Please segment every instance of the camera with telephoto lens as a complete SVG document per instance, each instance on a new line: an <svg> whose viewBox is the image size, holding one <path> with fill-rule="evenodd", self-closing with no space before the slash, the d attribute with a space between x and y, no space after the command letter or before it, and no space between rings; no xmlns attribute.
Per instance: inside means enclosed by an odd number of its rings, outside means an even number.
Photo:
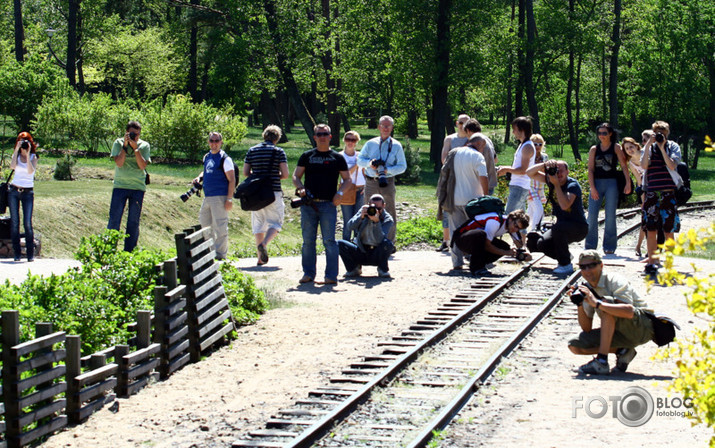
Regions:
<svg viewBox="0 0 715 448"><path fill-rule="evenodd" d="M655 134L655 138L656 142L661 143L663 143L665 140L665 136L663 133L659 132Z"/></svg>
<svg viewBox="0 0 715 448"><path fill-rule="evenodd" d="M20 142L20 148L23 149L27 150L30 149L31 145L29 141L30 140L22 139Z"/></svg>
<svg viewBox="0 0 715 448"><path fill-rule="evenodd" d="M136 132L131 131L130 133L129 131L129 138L134 141L136 141L137 137L137 136Z"/></svg>
<svg viewBox="0 0 715 448"><path fill-rule="evenodd" d="M556 176L558 172L558 167L555 165L547 168L546 169L546 174L552 176Z"/></svg>
<svg viewBox="0 0 715 448"><path fill-rule="evenodd" d="M588 283L584 282L579 282L576 286L570 296L570 300L577 306L581 305L585 299L584 295L579 289L580 286L585 286L593 293L594 291Z"/></svg>
<svg viewBox="0 0 715 448"><path fill-rule="evenodd" d="M369 205L367 209L367 215L371 216L375 216L377 213L378 212L376 207L373 205Z"/></svg>
<svg viewBox="0 0 715 448"><path fill-rule="evenodd" d="M386 175L386 169L384 160L374 160L372 163L372 167L377 171L379 187L383 188L387 187L388 183Z"/></svg>
<svg viewBox="0 0 715 448"><path fill-rule="evenodd" d="M306 189L305 191L305 195L291 200L290 205L293 208L298 208L304 205L312 205L313 203L314 197L310 191Z"/></svg>
<svg viewBox="0 0 715 448"><path fill-rule="evenodd" d="M526 260L527 258L527 253L525 249L521 248L517 248L516 254L515 257L517 261L522 262Z"/></svg>
<svg viewBox="0 0 715 448"><path fill-rule="evenodd" d="M201 191L203 187L201 181L194 181L190 190L180 196L181 200L185 203L191 196L195 194L199 197L201 196Z"/></svg>

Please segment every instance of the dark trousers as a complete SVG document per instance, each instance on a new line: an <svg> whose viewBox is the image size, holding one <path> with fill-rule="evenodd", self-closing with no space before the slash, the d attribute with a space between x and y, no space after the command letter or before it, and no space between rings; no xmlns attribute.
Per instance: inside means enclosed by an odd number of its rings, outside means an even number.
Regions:
<svg viewBox="0 0 715 448"><path fill-rule="evenodd" d="M356 244L345 240L339 240L338 243L340 256L347 271L351 271L356 268L366 265L376 266L381 270L386 272L389 271L388 260L392 252L392 243L388 240L384 240L380 245L362 252Z"/></svg>
<svg viewBox="0 0 715 448"><path fill-rule="evenodd" d="M34 190L31 189L20 192L14 187L10 187L8 193L8 202L11 219L11 237L13 248L14 257L17 261L21 256L20 232L19 230L20 218L19 213L22 206L23 223L25 234L26 250L27 260L34 259L34 233L32 223L32 218L34 202Z"/></svg>
<svg viewBox="0 0 715 448"><path fill-rule="evenodd" d="M543 234L530 233L526 243L530 252L542 252L548 257L556 259L559 265L566 265L571 263L571 257L568 244L581 241L586 238L588 231L588 224L584 223L564 222L557 221L548 231Z"/></svg>
<svg viewBox="0 0 715 448"><path fill-rule="evenodd" d="M476 229L465 232L455 243L463 253L471 254L470 259L470 271L474 272L484 268L487 264L492 263L499 259L501 255L495 254L486 250L487 235L483 229ZM506 250L510 248L509 244L501 240L496 238L491 241L492 245L498 248Z"/></svg>
<svg viewBox="0 0 715 448"><path fill-rule="evenodd" d="M139 225L144 196L145 192L140 190L133 190L114 187L110 203L109 220L107 228L111 230L119 230L125 207L128 202L128 214L126 228L126 232L127 236L124 242L124 250L128 252L132 251L137 245L139 234Z"/></svg>

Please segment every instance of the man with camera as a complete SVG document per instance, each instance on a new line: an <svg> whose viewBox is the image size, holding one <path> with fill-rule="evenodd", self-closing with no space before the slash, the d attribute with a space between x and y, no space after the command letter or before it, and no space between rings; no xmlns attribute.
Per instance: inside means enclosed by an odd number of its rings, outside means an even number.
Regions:
<svg viewBox="0 0 715 448"><path fill-rule="evenodd" d="M301 198L298 202L301 212L301 225L303 241L302 248L302 266L304 275L298 282L303 283L313 282L316 275L316 242L318 225L320 225L322 238L326 253L325 284L337 285L339 249L335 238L337 215L337 207L340 203L345 190L352 185L345 157L330 148L331 128L325 124L319 124L314 127L316 147L303 153L300 157L292 177L296 192ZM339 176L342 180L339 190L337 187ZM301 182L305 175L305 183Z"/></svg>
<svg viewBox="0 0 715 448"><path fill-rule="evenodd" d="M224 260L228 253L228 212L232 209L233 193L237 180L233 161L222 149L222 135L218 132L211 132L208 138L210 150L203 158L203 172L192 181L194 186L203 186L204 198L199 214L199 220L202 227L210 227L213 233L214 245L217 260Z"/></svg>
<svg viewBox="0 0 715 448"><path fill-rule="evenodd" d="M403 173L407 166L403 148L397 140L391 137L394 126L394 119L386 115L379 118L379 128L380 136L369 140L362 148L357 162L358 166L365 169L366 184L365 189L365 196L369 197L375 194L383 195L387 210L396 222L395 187L395 176ZM390 241L395 242L395 226L392 226L389 237Z"/></svg>
<svg viewBox="0 0 715 448"><path fill-rule="evenodd" d="M348 231L355 234L353 241L338 240L339 252L347 271L344 277L357 277L361 275L363 265L377 266L378 276L382 278L390 278L388 260L394 246L388 238L389 232L394 225L393 217L386 211L384 198L379 194L375 194L370 197L369 202L361 208L360 212L354 215L348 223Z"/></svg>
<svg viewBox="0 0 715 448"><path fill-rule="evenodd" d="M549 160L543 163L535 164L526 171L528 176L542 183L547 183L549 190L548 199L552 206L552 212L556 219L555 224L543 234L538 232L530 232L527 236L527 247L532 252L542 252L549 257L557 260L558 265L553 272L559 275L566 275L574 273L568 244L584 240L588 231L588 226L583 208L581 187L576 179L568 176L569 172L568 164L564 161L558 160Z"/></svg>
<svg viewBox="0 0 715 448"><path fill-rule="evenodd" d="M529 227L529 216L522 210L516 210L506 215L502 215L492 212L477 215L454 231L451 244L454 250L458 248L462 252L471 255L469 260L471 274L477 276L489 275L486 265L494 262L503 256L511 256L520 261L526 261L531 260L531 256L523 247L521 231ZM499 238L506 233L510 235L516 247L512 248L508 243Z"/></svg>
<svg viewBox="0 0 715 448"><path fill-rule="evenodd" d="M653 339L653 325L645 310L646 304L625 278L614 274L603 272L603 264L599 253L595 250L584 250L579 257L579 267L585 283L571 287L570 294L571 301L578 306L578 322L582 330L578 337L569 341L568 346L572 353L579 355L597 355L594 359L578 368L580 373L597 375L610 373L608 358L609 353L616 353L616 364L614 371L626 372L629 364L637 354L635 347L644 344ZM601 328L593 328L593 315L598 313L601 323Z"/></svg>
<svg viewBox="0 0 715 448"><path fill-rule="evenodd" d="M126 230L127 236L124 242L124 251L131 251L136 247L139 235L139 224L148 175L145 170L146 166L151 163L149 143L140 139L141 131L141 124L136 121L129 121L126 127L125 135L115 140L110 155L114 160L116 166L109 214L108 229L119 230L125 207L128 203L128 213Z"/></svg>
<svg viewBox="0 0 715 448"><path fill-rule="evenodd" d="M268 262L267 245L281 231L284 218L284 206L281 179L288 179L289 173L286 154L283 149L276 146L282 135L282 129L275 125L268 125L263 132L263 142L250 148L244 160L243 173L246 178L252 174L256 175L271 176L273 190L275 197L274 202L259 210L251 212L252 229L256 242L258 258L257 265L263 265Z"/></svg>
<svg viewBox="0 0 715 448"><path fill-rule="evenodd" d="M682 180L677 173L677 168L681 158L681 150L678 144L668 139L670 131L668 122L656 121L652 126L653 132L645 144L640 166L645 170L643 185L645 192L642 209L646 232L646 240L648 255L647 263L645 269L646 274L653 275L657 273L657 261L655 254L657 247L658 228L662 228L666 239L672 239L675 233L680 230L680 219L678 213L675 192Z"/></svg>

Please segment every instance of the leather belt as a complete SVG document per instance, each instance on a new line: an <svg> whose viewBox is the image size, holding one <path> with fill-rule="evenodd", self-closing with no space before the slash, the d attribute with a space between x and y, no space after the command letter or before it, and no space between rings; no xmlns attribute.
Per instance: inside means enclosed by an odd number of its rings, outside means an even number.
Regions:
<svg viewBox="0 0 715 448"><path fill-rule="evenodd" d="M19 192L20 193L22 193L26 191L33 191L33 187L18 187L14 185L11 184L9 187L11 188L9 189L13 189Z"/></svg>

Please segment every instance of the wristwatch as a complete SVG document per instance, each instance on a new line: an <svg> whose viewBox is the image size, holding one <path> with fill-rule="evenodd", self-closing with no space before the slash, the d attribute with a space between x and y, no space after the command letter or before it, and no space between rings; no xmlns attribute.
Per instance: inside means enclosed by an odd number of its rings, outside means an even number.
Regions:
<svg viewBox="0 0 715 448"><path fill-rule="evenodd" d="M343 194L343 191L337 191L336 195L337 194L341 196L343 196L344 192Z"/></svg>
<svg viewBox="0 0 715 448"><path fill-rule="evenodd" d="M227 200L228 202L232 202L232 198L228 198Z"/></svg>
<svg viewBox="0 0 715 448"><path fill-rule="evenodd" d="M602 301L598 300L597 299L595 309L599 309L602 303Z"/></svg>

